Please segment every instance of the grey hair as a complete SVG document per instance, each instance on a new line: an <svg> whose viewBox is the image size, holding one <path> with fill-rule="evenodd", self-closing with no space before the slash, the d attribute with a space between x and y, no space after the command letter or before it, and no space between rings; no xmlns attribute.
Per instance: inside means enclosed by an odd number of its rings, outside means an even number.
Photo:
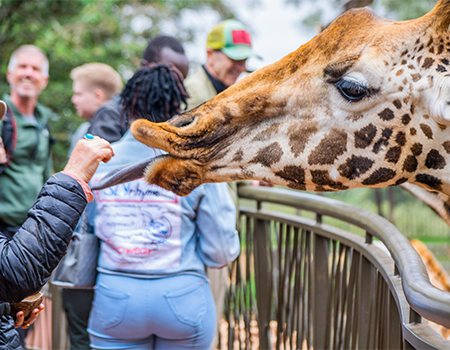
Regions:
<svg viewBox="0 0 450 350"><path fill-rule="evenodd" d="M39 48L33 45L23 45L19 47L12 53L8 66L8 71L12 71L16 68L17 62L17 55L23 52L28 51L33 51L39 53L44 59L44 63L42 68L42 72L44 77L48 77L49 75L49 62L47 57L43 51Z"/></svg>

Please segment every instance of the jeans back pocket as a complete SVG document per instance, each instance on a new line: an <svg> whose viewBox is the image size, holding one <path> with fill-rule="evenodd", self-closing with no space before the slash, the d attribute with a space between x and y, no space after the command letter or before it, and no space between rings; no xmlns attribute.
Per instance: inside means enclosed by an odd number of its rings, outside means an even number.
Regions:
<svg viewBox="0 0 450 350"><path fill-rule="evenodd" d="M172 310L179 321L194 327L198 326L205 316L207 307L205 292L205 286L203 281L199 281L194 284L186 288L172 292L167 292L165 296Z"/></svg>
<svg viewBox="0 0 450 350"><path fill-rule="evenodd" d="M110 328L119 324L123 319L127 306L130 295L122 292L112 291L100 284L95 289L94 309L96 313L98 319L101 324L104 328Z"/></svg>

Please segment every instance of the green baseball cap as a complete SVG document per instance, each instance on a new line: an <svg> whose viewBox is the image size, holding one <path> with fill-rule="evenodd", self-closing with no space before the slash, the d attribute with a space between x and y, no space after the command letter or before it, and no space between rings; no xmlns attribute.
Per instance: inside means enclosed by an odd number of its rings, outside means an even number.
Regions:
<svg viewBox="0 0 450 350"><path fill-rule="evenodd" d="M234 60L241 60L246 59L253 55L253 52L251 48L251 38L250 34L242 23L229 19L221 22L214 27L209 34L207 40L207 47L217 50L221 50L225 55Z"/></svg>

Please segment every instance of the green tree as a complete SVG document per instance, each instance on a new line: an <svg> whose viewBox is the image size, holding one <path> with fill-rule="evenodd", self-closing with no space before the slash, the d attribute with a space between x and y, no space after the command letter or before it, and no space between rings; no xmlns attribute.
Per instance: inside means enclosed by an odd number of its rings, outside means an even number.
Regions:
<svg viewBox="0 0 450 350"><path fill-rule="evenodd" d="M66 1L44 0L0 0L0 46L3 53L0 57L0 80L5 83L0 85L0 93L9 92L9 87L6 82L6 71L10 53L19 46L25 44L33 44L41 48L48 56L50 64L50 83L40 98L40 102L57 112L58 117L50 122L52 133L57 141L53 150L55 170L61 170L66 161L71 135L82 121L76 114L71 103L72 87L70 72L74 67L89 62L102 62L112 66L125 76L136 69L148 39L160 33L162 25L168 22L176 23L177 32L172 34L183 42L191 41L193 34L188 24L181 21L184 10L208 10L217 12L222 18L234 17L232 11L220 0L104 0L100 1L90 0L74 0Z"/></svg>
<svg viewBox="0 0 450 350"><path fill-rule="evenodd" d="M397 0L382 0L380 4L395 14L397 20L408 20L417 18L422 16L430 11L434 6L437 2L437 0L405 0L401 1Z"/></svg>

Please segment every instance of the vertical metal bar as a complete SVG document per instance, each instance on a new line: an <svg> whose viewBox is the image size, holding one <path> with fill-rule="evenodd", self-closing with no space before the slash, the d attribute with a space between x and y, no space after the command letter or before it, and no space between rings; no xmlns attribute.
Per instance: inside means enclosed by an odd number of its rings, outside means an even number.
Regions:
<svg viewBox="0 0 450 350"><path fill-rule="evenodd" d="M311 328L312 318L312 304L313 306L312 297L312 250L311 246L312 242L311 233L310 231L306 231L306 239L305 262L305 267L304 271L305 275L304 282L304 291L305 295L304 300L304 312L305 318L304 322L306 329L306 344L308 348L313 347L312 340L312 332Z"/></svg>
<svg viewBox="0 0 450 350"><path fill-rule="evenodd" d="M339 315L340 321L337 334L338 334L338 347L341 348L342 346L344 335L345 319L348 317L346 312L346 308L347 304L346 304L348 288L348 283L347 279L348 271L348 256L349 248L346 246L344 246L343 253L344 257L343 259L343 263L341 285L341 293L340 291L341 296L340 301L341 299L340 311Z"/></svg>
<svg viewBox="0 0 450 350"><path fill-rule="evenodd" d="M284 270L284 279L283 277L284 291L283 295L284 299L283 306L283 310L284 320L283 318L284 326L284 334L283 345L286 350L286 343L289 339L290 327L289 320L290 300L289 300L291 285L291 273L290 269L291 263L291 248L292 250L291 241L291 234L292 228L289 224L286 227L285 253Z"/></svg>
<svg viewBox="0 0 450 350"><path fill-rule="evenodd" d="M416 311L411 308L410 309L410 313L409 322L412 323L421 323L422 321L422 317Z"/></svg>
<svg viewBox="0 0 450 350"><path fill-rule="evenodd" d="M313 302L312 306L313 308L312 316L313 328L313 345L315 349L325 349L325 339L324 335L327 327L327 317L323 316L327 314L327 303L323 301L328 300L329 286L328 260L329 252L329 239L319 235L315 234L313 236L314 241L313 242L313 265L312 286L309 292L311 294Z"/></svg>
<svg viewBox="0 0 450 350"><path fill-rule="evenodd" d="M258 316L260 349L271 349L270 336L270 316L272 297L272 280L271 267L269 263L270 238L269 223L260 219L255 219L254 242L255 276L255 281Z"/></svg>
<svg viewBox="0 0 450 350"><path fill-rule="evenodd" d="M371 316L372 331L370 334L370 340L369 344L375 349L379 349L380 327L380 316L379 311L381 303L380 297L381 293L380 292L379 273L377 270L375 273L375 294L371 304Z"/></svg>
<svg viewBox="0 0 450 350"><path fill-rule="evenodd" d="M339 307L341 298L340 297L341 272L342 245L339 241L339 251L337 259L335 279L334 292L333 316L333 344L332 348L335 349L338 347L338 343L339 311Z"/></svg>
<svg viewBox="0 0 450 350"><path fill-rule="evenodd" d="M228 334L227 339L228 345L228 349L231 350L233 349L234 337L234 329L235 325L233 319L232 310L232 306L230 305L234 304L233 295L233 283L231 283L230 286L229 291L229 295L227 299L228 301L228 306L225 313L227 319L228 325ZM237 283L235 276L232 272L236 270L237 262L233 264L233 267L231 271L232 277L231 275L231 280Z"/></svg>
<svg viewBox="0 0 450 350"><path fill-rule="evenodd" d="M291 287L289 290L289 305L290 309L288 321L290 326L289 335L290 340L289 345L290 350L295 348L295 337L297 336L296 329L296 316L297 311L295 307L295 295L297 287L297 270L296 268L299 255L299 231L300 231L298 227L293 227L293 246L291 263L291 267L290 269L291 273L289 279L290 279Z"/></svg>
<svg viewBox="0 0 450 350"><path fill-rule="evenodd" d="M279 270L278 277L278 290L276 304L276 312L277 330L276 349L279 349L282 341L283 329L283 314L284 278L284 266L283 261L285 238L285 234L286 224L280 224L280 228L278 238L278 266Z"/></svg>
<svg viewBox="0 0 450 350"><path fill-rule="evenodd" d="M251 292L252 294L251 282L250 273L251 275L250 262L250 258L252 254L252 244L253 240L249 239L251 238L249 231L247 231L245 237L245 272L245 277L243 280L243 284L245 287L244 291L245 311L244 318L245 322L245 326L247 336L245 345L245 349L251 349L251 331L252 309L252 299Z"/></svg>
<svg viewBox="0 0 450 350"><path fill-rule="evenodd" d="M368 244L372 244L373 242L373 235L367 231L366 232L365 239L365 243Z"/></svg>
<svg viewBox="0 0 450 350"><path fill-rule="evenodd" d="M374 277L373 268L370 262L363 256L361 256L360 272L358 290L358 307L359 311L358 316L358 349L368 349L370 333L373 325L370 318L370 312L374 282Z"/></svg>
<svg viewBox="0 0 450 350"><path fill-rule="evenodd" d="M389 334L388 349L400 349L402 341L402 324L400 318L400 313L397 307L397 305L392 294L389 292L389 323L388 328Z"/></svg>
<svg viewBox="0 0 450 350"><path fill-rule="evenodd" d="M331 265L329 269L331 274L330 278L329 287L328 299L327 304L327 315L326 313L327 321L327 327L325 333L325 347L329 348L334 340L333 335L332 337L333 331L333 314L334 316L333 310L334 288L336 273L336 255L338 246L336 240L331 240L330 245L331 253L332 251Z"/></svg>
<svg viewBox="0 0 450 350"><path fill-rule="evenodd" d="M357 272L359 260L359 256L352 248L350 256L351 261L350 265L349 282L348 287L349 291L347 295L347 318L345 330L343 349L348 349L354 346L355 342L351 342L351 336L353 332L355 321L355 314L354 310L356 309L355 305L355 301L356 297L355 288L357 277Z"/></svg>
<svg viewBox="0 0 450 350"><path fill-rule="evenodd" d="M295 278L295 285L293 298L294 302L294 309L295 313L294 317L295 323L295 328L297 335L296 344L296 348L300 349L303 341L302 324L302 302L301 304L302 296L302 261L304 254L304 239L305 235L302 229L299 233L299 252L297 255Z"/></svg>

